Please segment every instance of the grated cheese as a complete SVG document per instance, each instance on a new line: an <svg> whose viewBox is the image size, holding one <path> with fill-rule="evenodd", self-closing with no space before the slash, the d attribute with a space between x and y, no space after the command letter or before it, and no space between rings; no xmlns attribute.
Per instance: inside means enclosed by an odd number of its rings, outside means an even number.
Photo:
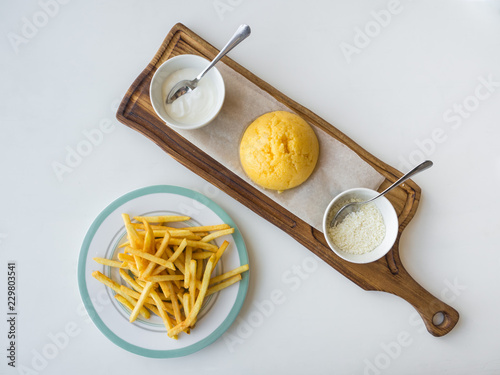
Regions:
<svg viewBox="0 0 500 375"><path fill-rule="evenodd" d="M381 244L385 236L386 230L382 215L374 203L370 203L361 206L358 212L353 212L346 216L344 220L336 226L328 229L328 235L332 242L342 251L353 254L363 254L371 251ZM348 202L344 202L337 210L333 210L332 216L344 205L351 202L358 202L362 200L352 199Z"/></svg>

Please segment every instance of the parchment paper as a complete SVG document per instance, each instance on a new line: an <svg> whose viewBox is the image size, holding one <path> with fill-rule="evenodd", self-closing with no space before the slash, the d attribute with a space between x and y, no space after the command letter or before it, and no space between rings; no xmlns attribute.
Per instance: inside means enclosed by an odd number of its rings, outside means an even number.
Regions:
<svg viewBox="0 0 500 375"><path fill-rule="evenodd" d="M240 140L247 126L259 116L267 112L279 110L294 112L267 93L223 63L219 62L217 66L224 79L226 92L224 105L216 119L208 125L200 129L194 130L176 130L178 133L226 167L285 208L318 230L322 231L322 218L325 210L330 201L338 194L344 190L356 187L364 187L376 190L384 180L383 176L346 146L316 127L312 126L319 140L319 159L314 172L306 182L299 186L281 193L261 188L248 178L241 167L239 157L239 146Z"/></svg>

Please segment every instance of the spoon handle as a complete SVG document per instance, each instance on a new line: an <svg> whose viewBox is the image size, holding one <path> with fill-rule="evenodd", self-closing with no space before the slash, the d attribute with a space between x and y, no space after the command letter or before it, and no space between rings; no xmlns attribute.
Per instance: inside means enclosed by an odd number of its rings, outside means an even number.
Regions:
<svg viewBox="0 0 500 375"><path fill-rule="evenodd" d="M223 48L219 53L212 61L196 78L196 80L200 80L206 73L209 70L224 56L236 46L250 35L251 31L250 27L245 24L241 24L233 36Z"/></svg>
<svg viewBox="0 0 500 375"><path fill-rule="evenodd" d="M369 202L383 195L384 195L391 190L407 180L413 176L429 168L433 165L432 161L427 160L423 162L414 168L404 175L390 186L378 195L375 197L367 201L368 202Z"/></svg>

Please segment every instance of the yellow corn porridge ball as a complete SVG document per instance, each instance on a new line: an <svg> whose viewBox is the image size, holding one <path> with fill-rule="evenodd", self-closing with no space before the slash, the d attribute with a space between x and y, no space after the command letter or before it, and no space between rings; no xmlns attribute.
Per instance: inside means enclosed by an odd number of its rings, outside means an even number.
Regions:
<svg viewBox="0 0 500 375"><path fill-rule="evenodd" d="M313 171L317 162L319 153L319 145L318 140L311 126L303 119L297 115L284 111L275 111L259 116L246 130L240 143L240 158L242 166L245 172L252 181L264 188L281 191L295 187L306 181Z"/></svg>

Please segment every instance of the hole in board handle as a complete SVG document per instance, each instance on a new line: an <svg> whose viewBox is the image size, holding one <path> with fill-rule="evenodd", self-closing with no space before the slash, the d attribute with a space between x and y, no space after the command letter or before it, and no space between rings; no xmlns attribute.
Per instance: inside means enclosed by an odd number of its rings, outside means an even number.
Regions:
<svg viewBox="0 0 500 375"><path fill-rule="evenodd" d="M433 325L437 327L441 327L445 324L447 316L445 312L441 311L437 311L433 316L432 321Z"/></svg>

